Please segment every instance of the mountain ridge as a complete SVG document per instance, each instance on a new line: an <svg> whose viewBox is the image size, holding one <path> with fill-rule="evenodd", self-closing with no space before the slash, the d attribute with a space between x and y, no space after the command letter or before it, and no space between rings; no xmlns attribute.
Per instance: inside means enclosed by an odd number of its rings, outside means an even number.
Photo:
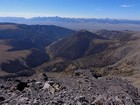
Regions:
<svg viewBox="0 0 140 105"><path fill-rule="evenodd" d="M53 42L57 40L68 36L75 32L75 31L65 28L52 25L29 25L23 24L7 23L3 23L1 24L0 25L0 59L0 70L6 71L10 73L13 73L21 71L25 69L27 69L27 71L32 68L37 66L49 60L48 54L45 52L45 48Z"/></svg>
<svg viewBox="0 0 140 105"><path fill-rule="evenodd" d="M33 17L29 18L21 17L0 17L0 22L8 22L6 23L14 21L13 22L13 23L17 21L17 22L22 21L33 21L31 20L36 21L37 21L41 20L39 21L44 20L42 21L47 20L56 21L71 22L76 22L74 23L79 22L90 22L88 23L93 22L108 23L113 23L115 24L120 23L124 23L128 24L126 23L135 24L140 24L140 20L132 19L118 19L104 18L76 18L62 17L54 16L56 17Z"/></svg>
<svg viewBox="0 0 140 105"><path fill-rule="evenodd" d="M81 29L85 29L90 31L103 29L112 30L128 30L139 31L140 25L140 20L135 20L121 19L117 19L101 18L73 18L61 17L55 16L57 17L34 17L30 18L18 17L0 17L0 22L9 22L23 24L34 25L32 24L37 25L37 24L44 25L53 25L66 27L70 29L77 30L77 31Z"/></svg>
<svg viewBox="0 0 140 105"><path fill-rule="evenodd" d="M89 54L92 53L96 53L100 51L101 50L102 50L108 46L104 43L101 42L105 41L109 40L108 39L101 36L99 36L95 34L85 30L80 30L80 31L73 35L63 39L57 42L51 46L50 46L48 50L50 50L47 52L50 52L55 56L53 57L58 56L70 59L76 59ZM100 39L100 43L99 41ZM94 45L91 45L92 44Z"/></svg>

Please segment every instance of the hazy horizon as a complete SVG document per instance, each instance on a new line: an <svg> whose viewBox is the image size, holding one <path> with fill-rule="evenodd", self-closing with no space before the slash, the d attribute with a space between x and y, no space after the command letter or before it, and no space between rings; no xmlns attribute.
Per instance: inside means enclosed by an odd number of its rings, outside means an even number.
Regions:
<svg viewBox="0 0 140 105"><path fill-rule="evenodd" d="M103 18L120 19L139 20L140 20L140 15L138 11L140 8L140 1L136 0L93 0L52 0L21 0L12 0L12 3L11 0L0 0L0 17L23 17L27 18L38 17L52 17L56 16L70 18Z"/></svg>
<svg viewBox="0 0 140 105"><path fill-rule="evenodd" d="M111 18L103 17L105 18L99 17L98 18L92 17L72 17L58 16L35 16L31 17L17 16L0 16L0 17L5 18L23 18L27 19L38 18L53 18L57 17L60 18L64 18L77 19L104 19L117 20L129 20L140 21L140 19L134 19L120 18Z"/></svg>

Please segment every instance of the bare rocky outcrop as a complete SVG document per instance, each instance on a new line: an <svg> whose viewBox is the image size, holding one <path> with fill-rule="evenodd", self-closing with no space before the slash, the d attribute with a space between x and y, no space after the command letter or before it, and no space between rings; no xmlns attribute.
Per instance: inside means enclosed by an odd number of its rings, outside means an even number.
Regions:
<svg viewBox="0 0 140 105"><path fill-rule="evenodd" d="M0 80L0 92L1 96L0 104L5 105L13 105L17 104L24 105L26 104L31 105L139 105L140 99L137 88L131 85L129 81L121 79L117 77L104 77L96 79L90 75L90 72L88 71L87 75L86 72L81 70L77 70L75 73L80 73L83 75L77 76L78 75L74 75L71 77L55 77L47 76L49 78L46 80L44 80L45 76L44 77L42 73L41 75L43 76L39 76L41 78L23 78L25 77L20 78L16 78L10 79ZM14 87L20 86L19 85L25 88L21 90L20 89Z"/></svg>

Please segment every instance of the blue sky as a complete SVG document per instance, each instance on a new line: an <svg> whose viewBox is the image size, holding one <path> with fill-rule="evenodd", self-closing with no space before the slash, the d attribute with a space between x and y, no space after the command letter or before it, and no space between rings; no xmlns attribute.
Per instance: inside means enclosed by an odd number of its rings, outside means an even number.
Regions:
<svg viewBox="0 0 140 105"><path fill-rule="evenodd" d="M26 17L28 18L38 16L51 16L70 17L91 18L107 18L126 19L139 19L140 21L140 12L139 14L140 6L140 0L0 0L0 16L9 16Z"/></svg>

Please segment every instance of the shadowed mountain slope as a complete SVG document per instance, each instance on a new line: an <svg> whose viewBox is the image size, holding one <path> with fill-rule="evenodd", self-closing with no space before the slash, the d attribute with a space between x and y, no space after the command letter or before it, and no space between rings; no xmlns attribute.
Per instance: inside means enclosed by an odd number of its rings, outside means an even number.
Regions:
<svg viewBox="0 0 140 105"><path fill-rule="evenodd" d="M45 62L49 61L49 57L47 53L45 51L45 47L46 47L55 41L57 41L57 40L68 36L74 33L75 33L75 31L68 29L56 26L50 25L27 25L23 24L5 23L0 23L0 70L3 70L7 72L12 73L24 70L25 69L29 69L37 66Z"/></svg>
<svg viewBox="0 0 140 105"><path fill-rule="evenodd" d="M82 30L73 35L63 39L57 42L51 46L47 49L50 54L54 57L58 56L73 60L74 59L76 59L84 56L89 55L96 53L97 53L104 50L106 47L107 49L108 44L106 44L110 41L106 38L102 37L90 32L85 30Z"/></svg>
<svg viewBox="0 0 140 105"><path fill-rule="evenodd" d="M74 33L74 31L68 29L55 26L43 25L28 25L20 24L4 23L6 24L2 23L0 25L0 39L4 39L2 40L9 39L8 44L14 47L14 48L10 50L21 50L33 48L38 48L42 49L46 46L47 46L52 43L52 42L64 37L65 37Z"/></svg>

